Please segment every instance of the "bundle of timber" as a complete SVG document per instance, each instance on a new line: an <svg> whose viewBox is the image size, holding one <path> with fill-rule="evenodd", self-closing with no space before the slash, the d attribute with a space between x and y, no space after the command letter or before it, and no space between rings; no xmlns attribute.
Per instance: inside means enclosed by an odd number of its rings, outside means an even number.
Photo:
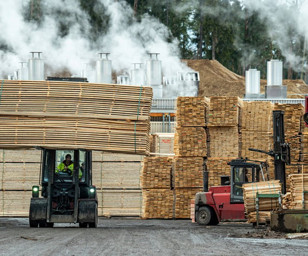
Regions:
<svg viewBox="0 0 308 256"><path fill-rule="evenodd" d="M259 215L258 219L259 223L266 223L270 222L271 214L271 212L269 211L259 211ZM251 212L247 215L248 223L256 223L257 221L257 213L255 212Z"/></svg>
<svg viewBox="0 0 308 256"><path fill-rule="evenodd" d="M246 213L248 214L252 212L256 211L256 201L257 193L260 194L276 194L281 193L281 185L279 181L280 180L273 180L271 181L260 182L254 183L247 183L242 186L243 190L244 204ZM279 202L278 198L260 198L259 201L259 210L262 211L268 211L276 209L279 207Z"/></svg>
<svg viewBox="0 0 308 256"><path fill-rule="evenodd" d="M119 85L40 81L10 81L2 81L2 93L0 109L0 148L15 148L39 146L49 148L57 148L62 147L73 149L82 148L95 150L114 151L128 153L146 154L149 150L149 115L152 97L152 89L148 87L129 86Z"/></svg>
<svg viewBox="0 0 308 256"><path fill-rule="evenodd" d="M176 194L175 201L175 218L190 218L191 204L191 200L195 198L196 193L201 192L202 192L202 188L189 189L185 188L176 188L175 191L175 196Z"/></svg>
<svg viewBox="0 0 308 256"><path fill-rule="evenodd" d="M20 190L18 191L0 191L0 201L1 199L0 208L0 216L1 216L24 217L29 216L29 210L30 202L32 195L32 191L26 191Z"/></svg>
<svg viewBox="0 0 308 256"><path fill-rule="evenodd" d="M203 185L204 159L201 157L175 157L174 160L174 184L175 188L194 188L198 187L202 189Z"/></svg>
<svg viewBox="0 0 308 256"><path fill-rule="evenodd" d="M219 157L232 158L230 157L236 158L240 156L240 139L239 128L235 126L236 127L210 127L208 131L209 135L209 141L210 139L208 154L209 157Z"/></svg>
<svg viewBox="0 0 308 256"><path fill-rule="evenodd" d="M291 162L294 163L302 160L300 156L301 148L301 142L302 138L301 134L303 129L303 124L304 106L301 104L275 104L275 110L280 110L284 111L284 120L285 140L288 144L289 143L291 149L290 153L291 157Z"/></svg>
<svg viewBox="0 0 308 256"><path fill-rule="evenodd" d="M273 116L272 112L274 108L274 106L271 102L267 102L261 101L259 102L245 102L243 103L242 114L242 129L245 130L249 131L266 132L271 132L272 130L273 120Z"/></svg>
<svg viewBox="0 0 308 256"><path fill-rule="evenodd" d="M147 219L150 218L156 218L169 219L173 218L173 209L174 199L173 190L167 189L149 189L145 190L146 189L142 190L143 202L142 213L142 217Z"/></svg>
<svg viewBox="0 0 308 256"><path fill-rule="evenodd" d="M290 208L290 204L292 201L292 199L291 192L287 192L284 196L283 194L282 200L282 204L284 209L288 209Z"/></svg>
<svg viewBox="0 0 308 256"><path fill-rule="evenodd" d="M143 166L141 176L141 187L144 189L155 189L153 188L160 189L166 189L171 188L171 176L173 160L171 157L145 157L143 162Z"/></svg>
<svg viewBox="0 0 308 256"><path fill-rule="evenodd" d="M253 151L250 151L249 148L259 149L268 152L273 149L273 134L270 132L264 132L254 131L242 130L241 137L242 138L241 147L242 152L242 157L247 158L254 160L260 160L264 161L268 159L268 155L266 154Z"/></svg>
<svg viewBox="0 0 308 256"><path fill-rule="evenodd" d="M208 126L235 126L240 125L240 114L241 108L243 103L241 99L237 97L211 97L210 100L210 107L208 121Z"/></svg>
<svg viewBox="0 0 308 256"><path fill-rule="evenodd" d="M178 97L177 100L177 110L176 114L177 118L177 126L180 127L187 126L191 126L198 127L196 126L204 127L206 126L208 110L209 105L210 101L208 98L204 97Z"/></svg>
<svg viewBox="0 0 308 256"><path fill-rule="evenodd" d="M308 174L307 174L301 173L303 174L297 174L289 175L288 180L289 178L290 185L291 201L289 205L289 209L308 209Z"/></svg>
<svg viewBox="0 0 308 256"><path fill-rule="evenodd" d="M209 187L223 185L222 182L225 178L230 177L230 166L227 164L234 158L214 158L210 157L212 158L208 158L206 163L207 167L208 175L208 183Z"/></svg>
<svg viewBox="0 0 308 256"><path fill-rule="evenodd" d="M176 129L176 131L174 139L174 149L175 155L180 156L198 156L205 157L207 154L207 137L205 128L201 127L181 127Z"/></svg>

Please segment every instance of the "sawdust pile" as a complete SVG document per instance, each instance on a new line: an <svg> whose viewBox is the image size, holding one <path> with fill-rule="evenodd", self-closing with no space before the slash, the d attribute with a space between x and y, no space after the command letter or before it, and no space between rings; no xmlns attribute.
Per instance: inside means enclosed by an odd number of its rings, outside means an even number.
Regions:
<svg viewBox="0 0 308 256"><path fill-rule="evenodd" d="M199 96L236 96L243 97L245 92L245 79L241 76L234 73L215 60L209 60L204 59L200 60L186 60L184 61L188 66L196 71L198 71L200 75Z"/></svg>
<svg viewBox="0 0 308 256"><path fill-rule="evenodd" d="M199 72L200 76L199 96L235 96L244 97L245 91L245 78L231 71L215 60L201 59L203 60L183 60L189 67ZM308 94L308 87L306 83L302 80L283 80L283 84L287 86L288 98L304 98L304 94ZM261 93L265 94L264 93L265 86L266 84L266 80L261 80Z"/></svg>

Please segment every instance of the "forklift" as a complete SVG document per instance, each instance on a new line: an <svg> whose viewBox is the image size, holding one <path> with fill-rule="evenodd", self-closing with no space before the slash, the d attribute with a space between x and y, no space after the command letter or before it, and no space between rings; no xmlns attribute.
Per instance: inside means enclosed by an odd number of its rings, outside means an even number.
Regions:
<svg viewBox="0 0 308 256"><path fill-rule="evenodd" d="M29 221L30 227L53 227L55 223L79 223L79 227L84 228L88 227L93 228L97 228L98 218L98 206L96 188L92 184L92 152L89 150L46 149L42 149L41 180L41 197L39 196L40 190L39 186L32 186L32 195L29 214ZM72 157L73 167L73 171L61 171L57 170L58 166L63 163L65 158L68 154Z"/></svg>
<svg viewBox="0 0 308 256"><path fill-rule="evenodd" d="M228 184L225 185L212 187L208 190L206 185L204 189L205 192L200 192L195 195L195 219L198 224L203 225L215 225L224 220L245 220L245 213L243 195L242 185L246 183L251 183L269 180L269 176L267 170L268 164L265 162L252 161L247 159L235 159L228 163L231 168L231 178ZM268 152L251 148L249 150L267 154L274 158L275 168L275 179L280 180L282 187L282 193L285 194L286 188L285 165L290 163L290 146L285 142L284 127L284 111L273 111L273 124L274 132L273 136L274 140L274 149Z"/></svg>

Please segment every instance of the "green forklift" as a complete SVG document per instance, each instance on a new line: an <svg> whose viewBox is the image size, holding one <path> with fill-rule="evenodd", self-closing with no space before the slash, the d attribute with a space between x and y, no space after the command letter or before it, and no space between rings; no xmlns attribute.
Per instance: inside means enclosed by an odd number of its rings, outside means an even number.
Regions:
<svg viewBox="0 0 308 256"><path fill-rule="evenodd" d="M60 150L50 149L42 149L41 180L41 186L32 186L32 196L30 205L29 220L30 227L53 227L55 223L79 223L79 227L85 228L87 227L96 228L98 221L98 206L96 188L92 184L92 152L89 150L70 150L64 149ZM70 156L71 160L70 168L58 168L64 165L66 156Z"/></svg>

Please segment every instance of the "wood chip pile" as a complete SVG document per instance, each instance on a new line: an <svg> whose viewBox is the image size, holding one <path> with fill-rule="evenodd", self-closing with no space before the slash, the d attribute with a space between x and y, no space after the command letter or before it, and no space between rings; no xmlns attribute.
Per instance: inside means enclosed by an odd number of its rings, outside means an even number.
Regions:
<svg viewBox="0 0 308 256"><path fill-rule="evenodd" d="M149 115L152 98L152 89L148 87L102 84L43 81L25 81L5 80L2 85L2 89L0 109L0 148L18 148L39 146L53 148L68 148L72 149L79 148L130 153L145 154L149 152Z"/></svg>
<svg viewBox="0 0 308 256"><path fill-rule="evenodd" d="M256 199L257 193L262 194L276 194L281 193L281 183L277 180L271 180L271 181L252 183L243 184L242 189L243 187L243 194L245 210L249 222L252 223L256 222ZM279 208L279 202L278 198L259 198L259 211L262 216L268 216L268 213L265 213ZM267 222L270 219L266 219ZM259 221L261 224L261 219Z"/></svg>

